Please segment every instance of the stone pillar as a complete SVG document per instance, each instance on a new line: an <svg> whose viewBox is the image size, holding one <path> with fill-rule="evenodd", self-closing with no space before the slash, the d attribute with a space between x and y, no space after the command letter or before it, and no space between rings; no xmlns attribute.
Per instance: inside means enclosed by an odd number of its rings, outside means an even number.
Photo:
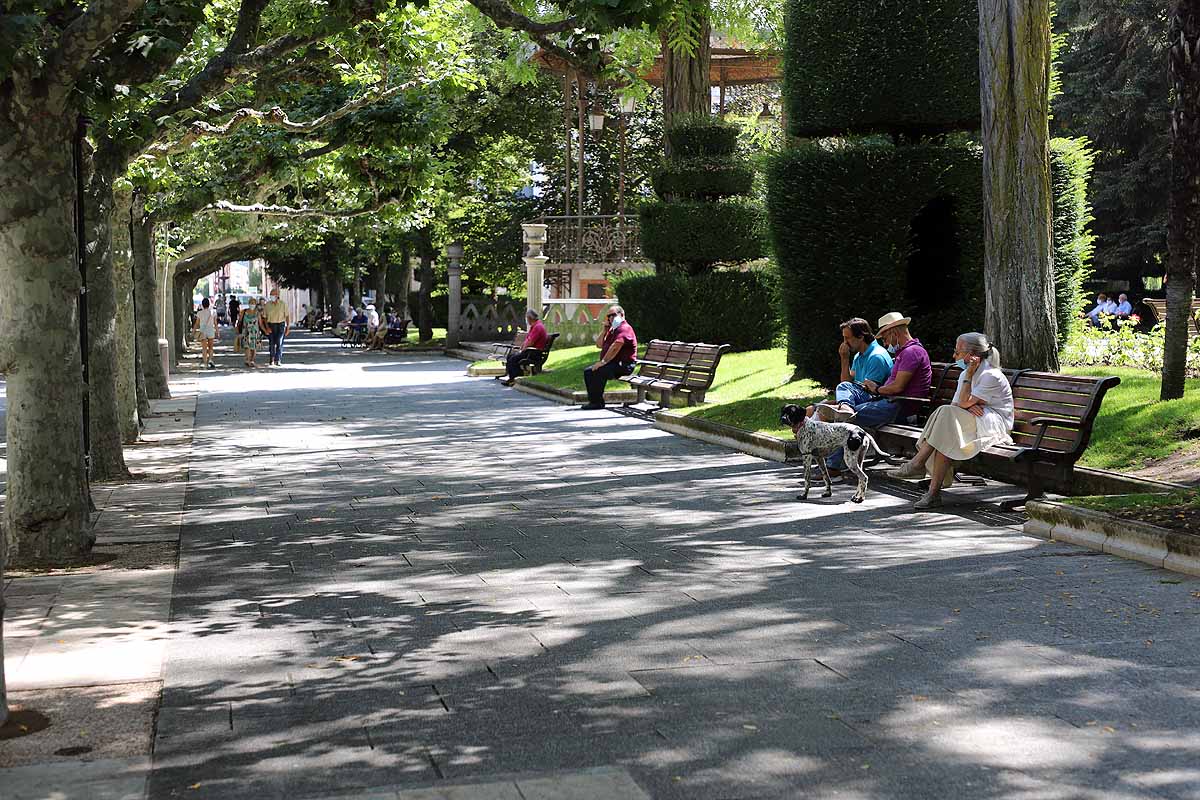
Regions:
<svg viewBox="0 0 1200 800"><path fill-rule="evenodd" d="M461 304L462 298L461 275L462 268L461 263L464 250L462 244L456 241L447 246L446 253L448 260L448 306L447 337L446 344L447 348L457 347L461 340Z"/></svg>
<svg viewBox="0 0 1200 800"><path fill-rule="evenodd" d="M527 248L527 252L523 259L526 266L527 278L527 310L533 310L542 315L544 302L543 298L544 266L550 259L542 253L547 239L547 224L525 223L521 225L523 230L523 241Z"/></svg>

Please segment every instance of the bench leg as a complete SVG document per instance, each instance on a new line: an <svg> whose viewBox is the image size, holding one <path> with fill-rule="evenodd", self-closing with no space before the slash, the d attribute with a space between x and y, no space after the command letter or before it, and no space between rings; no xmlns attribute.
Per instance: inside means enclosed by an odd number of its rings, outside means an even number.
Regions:
<svg viewBox="0 0 1200 800"><path fill-rule="evenodd" d="M1030 462L1027 473L1027 495L1023 498L1004 501L1000 503L1001 512L1011 512L1024 509L1027 502L1044 498L1044 493L1040 482L1035 473L1035 464Z"/></svg>
<svg viewBox="0 0 1200 800"><path fill-rule="evenodd" d="M672 391L664 389L659 391L659 408L669 409L671 405Z"/></svg>

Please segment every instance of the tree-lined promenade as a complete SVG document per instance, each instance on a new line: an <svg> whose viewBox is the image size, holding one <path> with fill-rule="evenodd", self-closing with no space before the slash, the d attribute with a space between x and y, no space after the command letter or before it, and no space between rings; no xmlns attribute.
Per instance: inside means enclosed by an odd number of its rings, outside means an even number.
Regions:
<svg viewBox="0 0 1200 800"><path fill-rule="evenodd" d="M575 218L641 212L644 236L659 235L657 275L693 294L681 308L721 319L722 298L747 264L768 338L789 337L789 361L823 381L808 327L903 303L949 343L966 323L985 330L1005 355L1005 367L1057 371L1092 275L1084 145L1052 141L1051 5L1010 0L921 0L876 38L891 10L881 1L843 11L840 3L794 0L762 7L694 0L561 0L538 8L505 0L340 0L320 6L292 6L270 0L162 4L142 0L18 4L0 11L0 372L6 377L6 491L0 569L7 563L66 563L89 552L91 484L132 479L123 448L135 442L155 400L170 396L158 340L168 339L173 366L185 352L198 282L235 259L266 258L273 279L310 292L338 323L344 297L357 306L365 282L430 342L441 297L452 283L442 254L452 242L463 242L468 290L496 299L524 290L519 223L568 210ZM1200 131L1195 130L1200 19L1191 0L1175 0L1165 21L1173 108L1163 109L1162 128L1171 132L1161 399L1182 397L1190 357L1187 315L1195 285ZM728 120L712 125L714 41L782 51L786 74L781 94L733 93ZM736 237L708 238L668 225L648 234L650 218L745 222ZM721 141L661 159L673 133L714 130ZM897 263L836 264L850 250ZM686 252L689 247L744 245L736 254ZM866 184L893 182L886 209ZM658 55L662 89L643 80ZM832 284L824 270L864 277ZM771 157L764 181L750 167ZM871 73L888 52L890 72Z"/></svg>

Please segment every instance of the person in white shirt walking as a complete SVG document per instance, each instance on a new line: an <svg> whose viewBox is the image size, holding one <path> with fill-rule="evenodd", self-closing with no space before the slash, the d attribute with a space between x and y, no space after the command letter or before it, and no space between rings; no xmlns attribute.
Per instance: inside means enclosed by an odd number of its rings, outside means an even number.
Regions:
<svg viewBox="0 0 1200 800"><path fill-rule="evenodd" d="M200 341L202 353L203 367L210 369L214 369L213 358L214 343L216 336L217 320L210 299L205 297L202 302L200 311L197 313L193 329Z"/></svg>

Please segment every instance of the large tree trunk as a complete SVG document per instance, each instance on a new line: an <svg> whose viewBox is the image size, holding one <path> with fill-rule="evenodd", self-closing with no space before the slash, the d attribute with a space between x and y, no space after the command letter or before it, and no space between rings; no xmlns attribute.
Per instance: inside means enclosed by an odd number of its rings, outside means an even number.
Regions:
<svg viewBox="0 0 1200 800"><path fill-rule="evenodd" d="M669 47L665 31L660 36L663 59L663 105L665 126L669 127L676 115L710 114L711 110L711 87L710 76L711 54L710 38L711 28L707 16L702 23L697 46L692 53L677 53Z"/></svg>
<svg viewBox="0 0 1200 800"><path fill-rule="evenodd" d="M89 551L93 540L88 529L89 504L84 466L79 309L81 282L77 254L74 202L76 197L72 153L74 121L36 107L29 120L15 115L16 106L0 104L0 369L7 379L7 494L4 517L9 556L23 560L69 558Z"/></svg>
<svg viewBox="0 0 1200 800"><path fill-rule="evenodd" d="M140 191L135 191L133 197L130 234L133 268L134 317L140 373L143 377L145 394L152 399L166 399L170 397L168 377L164 374L159 349L159 338L166 338L158 323L159 305L157 301L157 269L153 219L145 210L145 197Z"/></svg>
<svg viewBox="0 0 1200 800"><path fill-rule="evenodd" d="M399 290L395 294L395 313L399 315L401 319L408 319L410 312L408 305L409 295L413 277L413 269L408 250L406 247L402 252L402 259Z"/></svg>
<svg viewBox="0 0 1200 800"><path fill-rule="evenodd" d="M334 268L323 272L323 278L325 285L325 296L331 319L331 325L336 325L345 319L342 305L344 289L340 277Z"/></svg>
<svg viewBox="0 0 1200 800"><path fill-rule="evenodd" d="M1048 97L1050 58L1049 0L981 0L979 6L985 257L986 331L1009 366L1054 371L1058 370L1057 331L1051 245L1051 209L1048 140Z"/></svg>
<svg viewBox="0 0 1200 800"><path fill-rule="evenodd" d="M133 288L132 283L132 262L130 248L130 211L132 199L128 189L114 192L115 203L110 228L112 240L111 247L116 307L116 353L117 361L116 384L119 418L122 426L121 433L123 444L136 443L140 430L139 405L137 393L137 366L135 348Z"/></svg>
<svg viewBox="0 0 1200 800"><path fill-rule="evenodd" d="M356 272L350 284L350 303L351 307L356 309L362 307L362 282L360 277Z"/></svg>
<svg viewBox="0 0 1200 800"><path fill-rule="evenodd" d="M1163 370L1160 397L1164 400L1180 398L1184 396L1190 321L1189 316L1196 277L1197 249L1200 244L1200 0L1176 0L1172 3L1169 24L1169 69L1173 87L1174 102L1171 112L1171 171L1168 213L1168 254L1166 291L1167 311L1165 330Z"/></svg>
<svg viewBox="0 0 1200 800"><path fill-rule="evenodd" d="M102 481L129 478L129 473L123 459L122 425L117 386L118 379L116 290L113 269L111 223L114 205L113 176L104 164L95 164L88 177L85 213L88 251L85 263L87 268L88 328L88 384L90 411L91 476L93 480Z"/></svg>
<svg viewBox="0 0 1200 800"><path fill-rule="evenodd" d="M381 256L378 260L373 274L377 311L382 314L386 301L386 286L389 267L388 258Z"/></svg>

